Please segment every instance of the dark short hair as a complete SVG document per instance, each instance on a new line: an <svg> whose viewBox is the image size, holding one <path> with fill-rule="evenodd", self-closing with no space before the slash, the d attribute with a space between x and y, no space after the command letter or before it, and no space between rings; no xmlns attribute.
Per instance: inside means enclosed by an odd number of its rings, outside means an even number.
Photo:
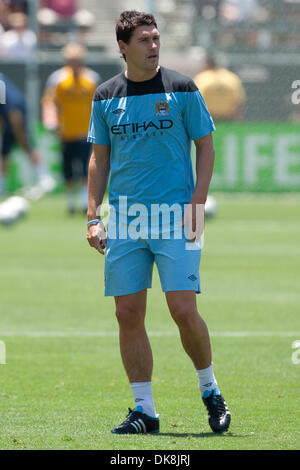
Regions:
<svg viewBox="0 0 300 470"><path fill-rule="evenodd" d="M116 24L116 35L117 41L121 40L128 44L134 31L136 27L141 26L149 26L154 25L157 29L157 24L155 19L153 15L149 13L140 12L135 10L126 11L122 12ZM124 54L123 57L126 61Z"/></svg>

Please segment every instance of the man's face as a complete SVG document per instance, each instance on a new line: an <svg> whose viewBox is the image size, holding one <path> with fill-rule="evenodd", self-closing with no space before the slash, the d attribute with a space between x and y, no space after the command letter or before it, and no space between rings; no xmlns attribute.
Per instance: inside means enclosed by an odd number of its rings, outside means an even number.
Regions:
<svg viewBox="0 0 300 470"><path fill-rule="evenodd" d="M133 33L128 44L123 41L119 41L120 52L126 56L126 60L128 67L133 66L141 71L147 71L154 70L157 68L159 60L160 38L159 30L153 25L150 26L138 26Z"/></svg>

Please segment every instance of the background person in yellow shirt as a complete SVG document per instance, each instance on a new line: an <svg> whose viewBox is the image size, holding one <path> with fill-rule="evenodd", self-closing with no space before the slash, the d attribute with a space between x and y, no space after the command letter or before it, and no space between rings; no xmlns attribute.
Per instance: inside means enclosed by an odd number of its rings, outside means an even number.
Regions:
<svg viewBox="0 0 300 470"><path fill-rule="evenodd" d="M76 212L75 182L80 181L80 210L86 213L88 200L87 189L87 172L91 148L91 144L87 142L87 138L92 102L95 90L100 83L100 76L94 71L84 66L86 51L85 47L77 43L70 43L63 48L62 52L66 65L52 73L48 78L42 100L42 113L44 126L49 129L56 130L61 141L63 174L66 186L68 210L70 214Z"/></svg>
<svg viewBox="0 0 300 470"><path fill-rule="evenodd" d="M209 111L215 121L222 120L224 121L239 120L243 119L244 112L246 101L246 94L240 78L234 73L223 67L217 65L216 61L212 56L207 56L204 70L197 75L193 80L200 91L205 101Z"/></svg>

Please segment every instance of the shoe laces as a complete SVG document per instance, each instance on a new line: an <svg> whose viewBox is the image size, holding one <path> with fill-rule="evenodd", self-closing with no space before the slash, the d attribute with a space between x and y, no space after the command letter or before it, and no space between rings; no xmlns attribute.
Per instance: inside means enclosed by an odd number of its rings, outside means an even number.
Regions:
<svg viewBox="0 0 300 470"><path fill-rule="evenodd" d="M130 408L128 408L128 412L129 411L127 415L126 416L126 420L117 427L117 428L121 428L127 424L129 424L131 421L131 416L134 411Z"/></svg>
<svg viewBox="0 0 300 470"><path fill-rule="evenodd" d="M221 395L212 394L211 396L207 398L206 404L209 409L211 416L216 416L214 417L220 416L226 412L224 401Z"/></svg>
<svg viewBox="0 0 300 470"><path fill-rule="evenodd" d="M127 418L125 422L128 423L126 422L131 422L132 420L133 415L137 412L136 410L129 408L128 409L128 413L126 417Z"/></svg>

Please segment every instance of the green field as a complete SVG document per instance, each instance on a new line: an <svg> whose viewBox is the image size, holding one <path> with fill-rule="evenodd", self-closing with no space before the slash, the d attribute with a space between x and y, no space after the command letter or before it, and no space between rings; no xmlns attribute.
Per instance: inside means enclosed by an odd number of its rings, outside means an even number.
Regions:
<svg viewBox="0 0 300 470"><path fill-rule="evenodd" d="M52 195L34 204L28 216L12 227L0 227L0 339L6 344L6 365L0 365L0 412L1 420L0 449L80 449L133 450L244 449L300 449L300 365L292 362L293 342L300 339L300 196L217 196L219 212L215 219L207 221L201 265L202 294L198 296L199 311L207 322L211 335L215 375L232 414L230 431L223 435L214 435L208 426L206 412L200 398L196 374L181 346L177 330L169 315L156 270L148 299L147 323L154 356L153 388L156 408L161 420L161 433L156 436L119 436L110 434L110 429L122 421L133 402L129 385L121 364L113 298L103 298L103 257L88 246L85 237L85 216L66 217L63 195Z"/></svg>

